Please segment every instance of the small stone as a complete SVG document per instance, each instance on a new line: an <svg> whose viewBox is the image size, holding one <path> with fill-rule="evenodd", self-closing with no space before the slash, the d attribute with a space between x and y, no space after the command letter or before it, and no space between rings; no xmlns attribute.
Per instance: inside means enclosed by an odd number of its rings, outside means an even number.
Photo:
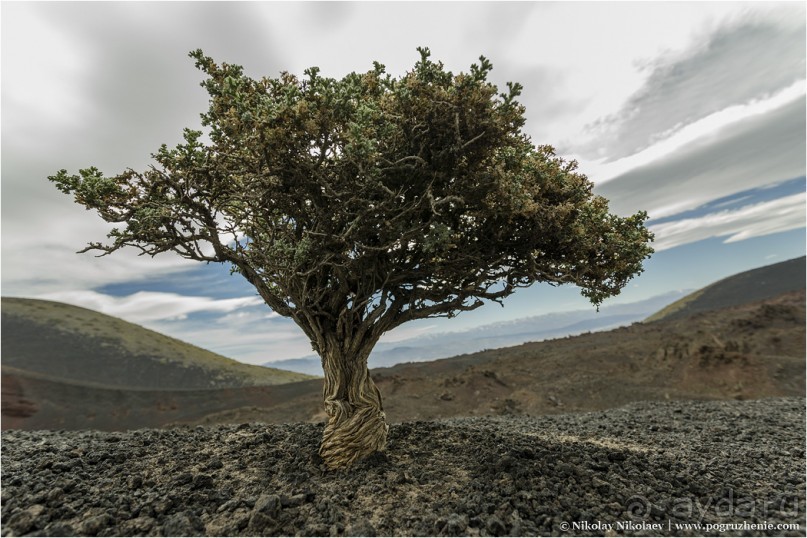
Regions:
<svg viewBox="0 0 807 538"><path fill-rule="evenodd" d="M608 455L608 459L612 461L625 461L627 458L627 454L626 454L622 452L618 452L614 451L615 452L609 452Z"/></svg>
<svg viewBox="0 0 807 538"><path fill-rule="evenodd" d="M47 494L47 501L57 501L61 499L64 495L64 489L56 487L50 490Z"/></svg>
<svg viewBox="0 0 807 538"><path fill-rule="evenodd" d="M202 528L201 522L194 516L185 512L180 512L167 517L162 527L162 534L165 536L188 536L197 535Z"/></svg>
<svg viewBox="0 0 807 538"><path fill-rule="evenodd" d="M365 519L362 519L350 525L345 530L345 534L349 536L375 537L377 535L377 531L369 521Z"/></svg>
<svg viewBox="0 0 807 538"><path fill-rule="evenodd" d="M297 494L290 497L285 496L281 496L280 499L281 505L284 507L296 507L302 505L306 500L306 494Z"/></svg>
<svg viewBox="0 0 807 538"><path fill-rule="evenodd" d="M607 482L603 480L596 477L593 477L592 481L592 485L601 493L606 493L611 490L611 485Z"/></svg>
<svg viewBox="0 0 807 538"><path fill-rule="evenodd" d="M512 469L516 465L516 461L511 455L506 455L500 459L496 468L500 471L508 471Z"/></svg>
<svg viewBox="0 0 807 538"><path fill-rule="evenodd" d="M193 476L189 473L182 473L175 478L173 482L173 486L180 486L188 484L193 481Z"/></svg>
<svg viewBox="0 0 807 538"><path fill-rule="evenodd" d="M111 524L112 518L107 514L101 514L90 517L80 522L77 529L80 535L96 535Z"/></svg>
<svg viewBox="0 0 807 538"><path fill-rule="evenodd" d="M40 505L34 505L11 516L8 522L8 526L14 529L19 534L27 534L34 528L36 521L44 509L44 507Z"/></svg>
<svg viewBox="0 0 807 538"><path fill-rule="evenodd" d="M250 516L248 511L244 508L238 508L231 516L232 524L233 522L234 527L240 531L246 528L250 521Z"/></svg>
<svg viewBox="0 0 807 538"><path fill-rule="evenodd" d="M70 524L59 521L50 523L46 526L44 530L44 534L48 536L53 536L70 537L76 535L75 530Z"/></svg>
<svg viewBox="0 0 807 538"><path fill-rule="evenodd" d="M155 514L160 515L167 513L173 505L173 503L169 498L164 498L155 502L153 506L153 510Z"/></svg>
<svg viewBox="0 0 807 538"><path fill-rule="evenodd" d="M255 502L253 510L257 513L262 513L274 518L277 517L281 507L281 499L278 495L272 494L263 494Z"/></svg>
<svg viewBox="0 0 807 538"><path fill-rule="evenodd" d="M154 519L148 516L140 516L123 522L120 526L121 534L124 535L141 535L148 534L154 526L156 522Z"/></svg>
<svg viewBox="0 0 807 538"><path fill-rule="evenodd" d="M494 515L488 518L486 525L488 532L495 536L500 536L506 534L506 526L499 517Z"/></svg>
<svg viewBox="0 0 807 538"><path fill-rule="evenodd" d="M231 512L235 510L239 506L241 502L239 499L230 499L219 506L216 511L217 513L226 512Z"/></svg>
<svg viewBox="0 0 807 538"><path fill-rule="evenodd" d="M447 519L442 529L442 533L452 536L458 536L465 535L468 526L468 522L466 518L455 513L452 513Z"/></svg>
<svg viewBox="0 0 807 538"><path fill-rule="evenodd" d="M273 534L270 532L276 524L275 519L264 513L260 512L253 512L251 516L250 516L248 525L251 530L256 531L261 534Z"/></svg>
<svg viewBox="0 0 807 538"><path fill-rule="evenodd" d="M303 536L329 536L330 534L328 525L322 524L317 524L307 525L303 531Z"/></svg>
<svg viewBox="0 0 807 538"><path fill-rule="evenodd" d="M215 470L223 468L223 464L221 460L217 458L215 458L208 463L207 468L211 470Z"/></svg>
<svg viewBox="0 0 807 538"><path fill-rule="evenodd" d="M68 461L58 462L53 464L52 469L57 472L64 473L68 472L74 468L78 464L73 460L66 460Z"/></svg>
<svg viewBox="0 0 807 538"><path fill-rule="evenodd" d="M209 489L213 487L214 483L213 479L210 475L204 474L200 474L193 476L192 485L193 489Z"/></svg>

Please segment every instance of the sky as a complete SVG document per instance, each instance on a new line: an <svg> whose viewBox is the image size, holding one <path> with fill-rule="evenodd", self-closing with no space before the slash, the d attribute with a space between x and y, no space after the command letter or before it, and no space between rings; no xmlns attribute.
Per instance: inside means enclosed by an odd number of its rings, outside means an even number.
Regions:
<svg viewBox="0 0 807 538"><path fill-rule="evenodd" d="M110 226L56 190L46 177L64 168L71 172L93 165L110 175L147 167L160 144L179 144L183 128L201 128L199 114L207 110L208 97L188 52L199 48L218 61L239 64L254 78L319 66L324 77L371 70L373 59L383 63L394 77L404 74L418 60L417 46L427 46L449 71L466 71L483 54L493 62L492 81L504 89L506 81L521 82L527 121L524 129L536 144L552 144L563 158L575 159L618 215L647 210L657 252L645 265L645 272L604 305L636 301L671 291L699 288L733 273L805 255L805 4L801 2L624 2L85 2L4 2L0 3L1 213L1 295L59 300L111 314L245 362L257 364L311 354L310 343L292 322L271 312L242 277L230 275L227 266L198 264L168 254L150 258L123 251L103 258L75 254L90 241L103 241ZM491 304L453 319L418 320L386 334L386 342L430 333L462 330L509 319L591 307L575 288L538 285L518 291L501 305Z"/></svg>

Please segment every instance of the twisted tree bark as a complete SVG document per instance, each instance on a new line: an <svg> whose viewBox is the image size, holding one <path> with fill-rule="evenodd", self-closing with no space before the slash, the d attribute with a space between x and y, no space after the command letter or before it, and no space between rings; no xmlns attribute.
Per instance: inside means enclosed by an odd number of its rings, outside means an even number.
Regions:
<svg viewBox="0 0 807 538"><path fill-rule="evenodd" d="M325 379L323 390L325 409L328 419L319 453L328 467L332 469L348 466L357 460L383 450L386 446L388 427L385 419L380 392L370 377L367 362L372 346L362 348L356 353L350 354L345 352L343 346L329 346L322 354L322 362Z"/></svg>

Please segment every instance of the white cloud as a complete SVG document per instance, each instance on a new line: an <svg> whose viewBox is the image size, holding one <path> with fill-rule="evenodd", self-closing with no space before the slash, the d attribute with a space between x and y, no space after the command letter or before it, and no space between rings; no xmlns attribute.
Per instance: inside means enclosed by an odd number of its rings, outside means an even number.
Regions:
<svg viewBox="0 0 807 538"><path fill-rule="evenodd" d="M800 228L805 226L805 193L800 193L771 201L750 205L734 210L728 210L710 214L704 216L657 224L650 229L656 236L654 247L657 252L701 240L716 237L726 237L725 243L737 242L747 239Z"/></svg>
<svg viewBox="0 0 807 538"><path fill-rule="evenodd" d="M807 80L801 80L770 96L761 98L742 105L731 106L700 119L684 127L672 130L668 136L661 136L659 142L642 151L619 160L603 164L599 162L587 162L580 158L583 167L591 177L599 183L603 183L637 168L660 160L689 145L709 142L719 137L722 131L746 120L772 112L797 100L803 100L807 86Z"/></svg>
<svg viewBox="0 0 807 538"><path fill-rule="evenodd" d="M228 313L244 307L264 304L258 297L246 297L226 299L215 299L197 296L183 296L175 293L155 292L138 292L124 297L116 297L88 290L74 290L42 294L38 298L63 302L91 309L138 324L163 320L173 320L184 319L190 314L200 312L219 312Z"/></svg>
<svg viewBox="0 0 807 538"><path fill-rule="evenodd" d="M606 166L593 153L580 169L596 181L619 215L647 208L654 218L690 209L729 194L804 174L803 86L798 96L803 105L773 108L778 91L805 75L791 66L799 51L763 34L733 33L744 48L724 47L728 63L701 51L729 21L773 20L788 32L805 27L800 3L743 4L734 2L686 3L582 3L534 2L365 3L213 2L81 3L4 3L2 27L3 63L3 294L72 299L249 363L309 355L310 342L290 320L272 316L257 298L219 300L170 294L146 294L117 298L85 291L122 283L129 289L150 279L170 290L173 278L195 264L168 253L152 259L128 249L100 259L74 253L89 241L103 241L108 225L55 190L45 177L64 167L72 172L93 163L109 174L144 166L160 143L175 144L184 126L196 126L208 100L187 51L200 47L217 60L243 64L250 76L276 76L281 69L300 74L304 68L318 64L329 77L370 68L372 59L386 64L390 72L400 76L417 59L416 46L426 46L453 71L464 70L483 53L494 63L493 79L501 88L508 79L525 84L526 130L537 143L552 143L568 156L592 138L586 127L604 118L635 119L621 134L635 134L626 142L594 136L594 150L615 140L619 149L648 148L645 152ZM798 210L771 221L738 213L722 224L705 220L660 229L658 246L667 247L714 234L731 241L796 225ZM451 321L453 329L538 307L524 289L502 311L496 304ZM387 342L429 330L411 324L385 337ZM630 117L632 95L647 113ZM658 68L682 65L702 68L682 73ZM203 324L192 313L218 312ZM687 64L682 60L707 56L715 60ZM697 106L699 96L710 96L709 107ZM564 307L554 294L549 309ZM736 77L747 84L731 92ZM758 67L746 65L749 49ZM611 153L612 159L638 152Z"/></svg>
<svg viewBox="0 0 807 538"><path fill-rule="evenodd" d="M54 128L71 128L78 124L90 108L86 98L84 84L90 67L87 60L88 53L64 26L38 16L36 12L15 4L3 5L3 16L15 19L14 24L3 25L3 46L14 45L13 53L3 53L3 130L11 130L15 134L11 141L16 147L36 148L41 143L35 126L45 123Z"/></svg>
<svg viewBox="0 0 807 538"><path fill-rule="evenodd" d="M778 92L805 78L803 9L780 6L780 10L744 9L736 5L724 4L732 9L707 24L699 13L673 32L679 39L669 51L653 51L641 46L616 56L620 60L646 55L636 62L633 78L642 82L623 102L598 109L596 118L577 135L564 151L594 160L601 158L612 161L630 156L672 136L680 130L733 106L742 106ZM677 26L684 11L674 4L666 9L652 10L655 15L667 15L671 21L664 26ZM629 28L621 41L640 43ZM651 47L664 42L662 38L651 37L646 43ZM594 85L598 90L613 91L610 79L607 84ZM702 4L693 4L695 11L699 10ZM609 51L609 45L604 42L603 51ZM657 31L651 24L648 29ZM642 20L640 16L630 21Z"/></svg>
<svg viewBox="0 0 807 538"><path fill-rule="evenodd" d="M194 344L228 357L251 364L262 364L269 361L301 357L312 353L310 341L292 320L280 316L272 312L264 305L255 305L236 310L212 322L196 320L190 318L183 320L161 320L143 324L151 329Z"/></svg>
<svg viewBox="0 0 807 538"><path fill-rule="evenodd" d="M513 39L510 51L523 51L527 54L512 54L513 72L523 72L536 64L558 70L563 75L548 83L531 86L529 79L525 81L525 100L534 92L539 100L558 92L577 106L548 124L543 117L533 117L527 124L527 129L556 146L566 155L585 155L590 160L596 159L598 148L601 157L613 157L612 146L640 131L635 123L654 124L654 120L671 121L670 127L696 108L694 97L685 110L673 110L662 101L658 107L651 102L636 110L631 104L631 98L642 93L654 73L650 66L680 61L682 53L697 54L718 30L737 21L762 20L779 25L777 10L726 2L596 2L546 3L531 14L523 32ZM637 115L629 133L614 133L610 120L622 120L622 112ZM590 127L605 121L605 137L601 130ZM792 17L798 20L798 8ZM777 3L780 11L788 9ZM752 79L744 71L742 77ZM585 149L594 149L590 155Z"/></svg>
<svg viewBox="0 0 807 538"><path fill-rule="evenodd" d="M670 216L743 191L777 183L802 176L805 172L805 99L799 98L763 114L746 116L725 126L714 136L706 136L646 165L634 168L609 181L596 183L595 191L609 199L612 210L621 215L634 213L639 210L646 210L652 219Z"/></svg>
<svg viewBox="0 0 807 538"><path fill-rule="evenodd" d="M3 294L9 296L38 296L62 292L67 289L90 289L117 283L159 278L187 270L197 263L169 253L156 256L138 256L134 249L125 249L108 256L98 257L91 252L80 254L75 253L84 247L88 241L102 240L107 228L101 220L87 212L71 215L69 211L54 211L49 213L50 219L33 215L26 221L3 222L2 252L2 280Z"/></svg>
<svg viewBox="0 0 807 538"><path fill-rule="evenodd" d="M259 322L272 319L279 318L280 314L273 312L256 313L251 311L245 311L241 310L239 311L231 312L217 319L215 323L224 324L251 322ZM264 302L259 301L261 305Z"/></svg>
<svg viewBox="0 0 807 538"><path fill-rule="evenodd" d="M154 323L148 325L149 328L220 354L250 364L263 364L270 361L302 357L312 353L311 343L302 331L292 321L284 319L271 322L264 319L256 319L249 322L208 325L193 323L189 320L158 324Z"/></svg>

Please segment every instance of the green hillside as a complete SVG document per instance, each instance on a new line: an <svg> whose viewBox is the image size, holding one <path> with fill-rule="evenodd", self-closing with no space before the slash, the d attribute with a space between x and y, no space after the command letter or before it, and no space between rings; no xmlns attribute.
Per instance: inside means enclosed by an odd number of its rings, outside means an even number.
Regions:
<svg viewBox="0 0 807 538"><path fill-rule="evenodd" d="M307 375L254 365L247 365L123 320L84 308L57 302L19 298L2 298L0 309L2 313L2 364L60 379L95 383L113 387L160 389L194 389L273 385L311 379Z"/></svg>
<svg viewBox="0 0 807 538"><path fill-rule="evenodd" d="M699 312L717 310L772 298L784 293L804 289L807 276L805 256L779 263L754 269L733 275L694 292L682 298L649 317L644 322L649 322L661 320L680 319Z"/></svg>

